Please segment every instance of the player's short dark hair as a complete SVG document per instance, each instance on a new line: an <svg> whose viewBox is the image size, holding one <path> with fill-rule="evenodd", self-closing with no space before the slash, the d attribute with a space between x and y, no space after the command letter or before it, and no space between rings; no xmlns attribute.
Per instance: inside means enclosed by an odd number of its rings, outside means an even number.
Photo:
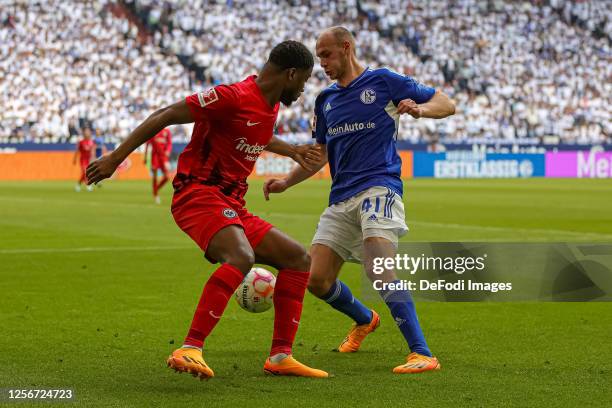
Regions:
<svg viewBox="0 0 612 408"><path fill-rule="evenodd" d="M268 62L281 69L295 68L298 69L311 69L314 65L314 59L312 54L305 45L297 41L288 40L280 43L273 48L269 55Z"/></svg>

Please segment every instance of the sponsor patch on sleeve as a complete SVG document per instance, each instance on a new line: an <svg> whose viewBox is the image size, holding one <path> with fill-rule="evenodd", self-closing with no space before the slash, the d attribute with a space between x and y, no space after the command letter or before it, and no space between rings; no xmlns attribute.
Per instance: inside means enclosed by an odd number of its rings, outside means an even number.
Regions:
<svg viewBox="0 0 612 408"><path fill-rule="evenodd" d="M216 92L215 88L212 88L208 90L197 94L198 100L202 108L203 107L204 107L215 102L219 100L218 96Z"/></svg>

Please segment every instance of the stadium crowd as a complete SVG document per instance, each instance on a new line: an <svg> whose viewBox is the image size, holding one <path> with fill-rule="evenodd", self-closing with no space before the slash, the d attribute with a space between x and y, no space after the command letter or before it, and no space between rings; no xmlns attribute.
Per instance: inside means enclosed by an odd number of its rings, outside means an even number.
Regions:
<svg viewBox="0 0 612 408"><path fill-rule="evenodd" d="M83 4L53 0L28 8L16 6L0 13L2 24L0 31L0 88L3 105L11 108L0 113L0 140L64 135L90 121L97 130L120 139L150 112L193 91L220 83L237 81L259 70L273 44L288 38L299 40L314 50L316 36L323 28L342 23L356 34L358 55L371 67L386 66L444 90L457 102L457 114L443 121L423 120L402 117L398 138L415 142L438 140L446 141L555 140L567 143L612 143L612 69L610 49L611 12L605 1L542 1L504 2L500 0L413 1L399 0L365 1L350 0L336 1L311 0L267 1L130 0L123 3L151 40L144 45L139 42L136 25L111 13L109 4L101 0ZM307 140L315 95L330 83L317 65L303 97L293 107L280 109L278 133L291 141ZM174 134L188 138L189 128Z"/></svg>
<svg viewBox="0 0 612 408"><path fill-rule="evenodd" d="M14 2L11 6L0 9L0 97L2 108L0 112L0 141L39 141L43 142L74 141L86 126L91 127L109 142L117 142L154 110L166 103L183 97L189 88L189 73L178 61L175 55L165 55L154 44L142 44L138 41L136 26L124 18L117 18L106 1L81 2L56 0L46 0L37 2Z"/></svg>

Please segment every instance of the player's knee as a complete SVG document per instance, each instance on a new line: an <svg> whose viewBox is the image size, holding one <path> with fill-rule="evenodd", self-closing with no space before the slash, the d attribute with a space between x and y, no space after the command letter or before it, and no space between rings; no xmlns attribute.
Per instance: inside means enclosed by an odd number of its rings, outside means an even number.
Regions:
<svg viewBox="0 0 612 408"><path fill-rule="evenodd" d="M255 256L253 250L249 247L239 247L230 252L225 258L225 263L231 264L237 268L245 274L249 272L253 266L255 262Z"/></svg>
<svg viewBox="0 0 612 408"><path fill-rule="evenodd" d="M292 253L287 255L284 261L285 264L284 267L290 269L300 271L310 271L311 258L304 248L300 247L300 250L293 251Z"/></svg>
<svg viewBox="0 0 612 408"><path fill-rule="evenodd" d="M323 277L311 274L309 278L308 284L308 288L309 292L315 296L320 298L326 295L329 291L334 281Z"/></svg>

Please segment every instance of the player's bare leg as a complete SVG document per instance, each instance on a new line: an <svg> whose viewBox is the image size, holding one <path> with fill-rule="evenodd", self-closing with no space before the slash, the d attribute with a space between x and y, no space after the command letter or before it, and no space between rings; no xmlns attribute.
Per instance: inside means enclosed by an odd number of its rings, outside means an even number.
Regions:
<svg viewBox="0 0 612 408"><path fill-rule="evenodd" d="M153 169L152 172L152 188L154 200L156 204L160 204L160 199L158 195L158 191L157 174L157 169Z"/></svg>
<svg viewBox="0 0 612 408"><path fill-rule="evenodd" d="M81 184L86 181L86 178L85 174L81 169L81 175L77 182L75 186L75 190L76 192L80 192L81 190Z"/></svg>
<svg viewBox="0 0 612 408"><path fill-rule="evenodd" d="M241 227L236 225L230 225L223 228L212 237L206 252L207 257L218 261L222 264L211 276L206 283L201 297L196 309L190 329L182 347L174 351L167 361L168 366L179 372L188 372L201 379L207 379L213 377L214 373L205 362L202 355L202 349L205 339L212 331L220 319L227 305L228 300L251 268L255 259L254 253Z"/></svg>
<svg viewBox="0 0 612 408"><path fill-rule="evenodd" d="M336 350L340 352L356 352L368 334L372 333L380 325L380 318L374 310L369 311L354 298L346 285L337 279L344 261L333 249L325 245L316 243L311 246L311 274L309 284L309 291L343 313L354 319L354 323L346 336Z"/></svg>
<svg viewBox="0 0 612 408"><path fill-rule="evenodd" d="M340 256L329 247L321 244L313 244L310 250L311 261L310 276L308 287L309 291L314 295L318 297L322 297L329 291L333 284L337 279L344 261Z"/></svg>
<svg viewBox="0 0 612 408"><path fill-rule="evenodd" d="M381 290L380 294L390 310L399 329L406 340L411 351L406 363L394 368L393 373L418 373L426 371L440 369L440 365L437 359L431 355L419 323L412 298L408 291L392 290ZM367 237L363 244L364 266L368 277L371 281L380 280L385 283L390 283L396 281L397 277L394 269L385 269L382 274L374 274L373 262L375 258L394 258L397 252L395 244L387 239L380 237Z"/></svg>
<svg viewBox="0 0 612 408"><path fill-rule="evenodd" d="M303 297L307 286L310 264L310 259L304 247L300 244L277 229L273 228L265 236L262 241L255 249L256 262L272 266L279 270L275 288L274 297L275 318L273 340L269 358L265 361L264 370L267 374L278 375L286 375L325 378L329 375L324 371L309 367L295 360L292 355L292 347L301 317Z"/></svg>
<svg viewBox="0 0 612 408"><path fill-rule="evenodd" d="M80 192L81 190L81 184L84 184L88 186L86 187L89 192L93 191L93 186L88 185L88 180L86 174L86 170L89 163L85 162L81 163L81 175L79 179L75 188L75 191Z"/></svg>
<svg viewBox="0 0 612 408"><path fill-rule="evenodd" d="M161 201L159 197L159 192L162 187L167 183L170 177L169 172L165 163L162 169L161 168L163 177L162 178L156 185L155 189L156 193L155 196L155 200L158 205Z"/></svg>

